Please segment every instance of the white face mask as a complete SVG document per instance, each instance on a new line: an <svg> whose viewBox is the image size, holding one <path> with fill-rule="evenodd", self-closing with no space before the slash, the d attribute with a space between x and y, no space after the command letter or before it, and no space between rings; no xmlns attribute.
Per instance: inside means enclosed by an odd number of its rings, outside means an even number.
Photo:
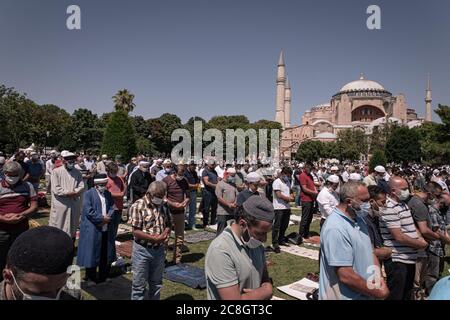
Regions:
<svg viewBox="0 0 450 320"><path fill-rule="evenodd" d="M410 194L409 190L400 190L400 193L396 193L397 196L400 201L405 201L409 199L410 195Z"/></svg>
<svg viewBox="0 0 450 320"><path fill-rule="evenodd" d="M13 273L11 273L15 285L18 289L22 295L22 300L59 300L60 298L60 296L63 290L63 288L60 289L57 294L55 298L51 298L37 295L33 295L24 293L17 283L15 277ZM15 300L19 300L15 297L14 293L14 290L12 290L12 293Z"/></svg>
<svg viewBox="0 0 450 320"><path fill-rule="evenodd" d="M106 186L104 185L97 185L96 187L99 192L103 194L105 191L106 190Z"/></svg>
<svg viewBox="0 0 450 320"><path fill-rule="evenodd" d="M5 176L5 180L10 186L14 186L15 185L19 182L20 178L19 176L15 177Z"/></svg>
<svg viewBox="0 0 450 320"><path fill-rule="evenodd" d="M243 238L243 236L241 239L244 245L248 247L250 249L255 249L263 245L262 242L250 236L248 229L244 232L247 232L249 239L250 240L246 241Z"/></svg>
<svg viewBox="0 0 450 320"><path fill-rule="evenodd" d="M154 197L152 199L152 203L157 206L161 205L163 203L163 199L162 198Z"/></svg>

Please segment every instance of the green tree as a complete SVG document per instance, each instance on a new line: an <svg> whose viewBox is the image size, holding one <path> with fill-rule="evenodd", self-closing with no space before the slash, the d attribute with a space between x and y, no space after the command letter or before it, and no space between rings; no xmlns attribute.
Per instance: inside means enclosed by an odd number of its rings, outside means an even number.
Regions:
<svg viewBox="0 0 450 320"><path fill-rule="evenodd" d="M371 158L369 162L369 172L373 172L375 167L380 165L385 167L387 162L385 154L383 150L377 149L379 150L374 150L374 151Z"/></svg>
<svg viewBox="0 0 450 320"><path fill-rule="evenodd" d="M419 136L417 131L409 129L410 128L404 126L396 128L392 134L387 141L386 146L386 156L388 161L391 162L401 163L405 165L410 161L412 162L417 161L418 163L421 159L421 150L419 140Z"/></svg>
<svg viewBox="0 0 450 320"><path fill-rule="evenodd" d="M125 111L127 114L133 111L135 107L134 101L135 95L130 92L126 89L122 89L117 92L112 98L114 102L114 106L116 111Z"/></svg>
<svg viewBox="0 0 450 320"><path fill-rule="evenodd" d="M344 129L346 130L339 131L337 135L337 145L339 150L339 154L340 160L349 160L354 161L359 159L361 154L367 154L368 148L368 143L367 138L364 132L360 130Z"/></svg>
<svg viewBox="0 0 450 320"><path fill-rule="evenodd" d="M335 142L323 142L322 145L322 149L321 158L326 159L331 159L336 158L336 159L340 158L339 152L339 148L337 143Z"/></svg>
<svg viewBox="0 0 450 320"><path fill-rule="evenodd" d="M71 122L59 145L60 150L65 149L73 151L81 151L85 153L99 151L103 133L98 116L91 111L85 108L81 108L76 110L75 110L71 117Z"/></svg>
<svg viewBox="0 0 450 320"><path fill-rule="evenodd" d="M323 143L320 141L308 140L302 143L301 143L296 154L296 160L301 161L317 161L320 159L323 152Z"/></svg>
<svg viewBox="0 0 450 320"><path fill-rule="evenodd" d="M115 157L117 155L121 155L126 162L137 153L136 139L136 135L133 124L126 111L122 110L117 110L111 115L105 131L102 146L102 153L104 153L111 157Z"/></svg>

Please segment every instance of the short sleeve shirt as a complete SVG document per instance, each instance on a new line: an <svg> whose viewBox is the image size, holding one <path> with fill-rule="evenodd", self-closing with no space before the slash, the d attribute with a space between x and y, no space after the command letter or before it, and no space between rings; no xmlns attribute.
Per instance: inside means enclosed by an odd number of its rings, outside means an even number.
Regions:
<svg viewBox="0 0 450 320"><path fill-rule="evenodd" d="M204 177L208 177L210 183L215 184L217 184L218 180L218 176L217 172L213 169L205 168L202 173L202 181ZM205 189L211 192L214 192L215 189L205 185Z"/></svg>
<svg viewBox="0 0 450 320"><path fill-rule="evenodd" d="M358 215L354 221L348 217L336 207L324 224L321 231L320 271L319 300L366 300L371 298L353 290L349 287L339 281L336 271L337 267L352 267L355 272L364 279L367 279L374 274L369 267L373 266L374 262L373 250L365 222Z"/></svg>
<svg viewBox="0 0 450 320"><path fill-rule="evenodd" d="M273 190L273 205L275 210L283 210L288 209L290 208L290 204L286 201L281 199L276 196L276 191L280 191L282 195L290 197L290 187L284 182L279 178L274 181L272 186Z"/></svg>
<svg viewBox="0 0 450 320"><path fill-rule="evenodd" d="M221 300L217 289L225 288L237 285L242 293L244 289L258 289L261 285L263 273L266 263L264 246L261 246L255 249L250 249L244 245L240 239L233 233L231 226L228 226L217 238L213 240L208 249L206 254L205 267L205 271L207 286L207 294L208 300Z"/></svg>
<svg viewBox="0 0 450 320"><path fill-rule="evenodd" d="M302 172L299 177L300 185L305 185L308 189L312 190L316 190L316 188L314 184L314 181L311 175L306 173L307 172ZM301 201L304 202L313 202L314 200L311 196L306 194L305 192L301 192Z"/></svg>

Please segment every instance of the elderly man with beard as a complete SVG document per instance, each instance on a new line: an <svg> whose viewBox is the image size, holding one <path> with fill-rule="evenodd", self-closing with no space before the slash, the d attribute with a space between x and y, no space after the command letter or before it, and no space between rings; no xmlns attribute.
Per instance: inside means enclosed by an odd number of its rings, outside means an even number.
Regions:
<svg viewBox="0 0 450 320"><path fill-rule="evenodd" d="M68 151L62 151L61 155L63 159L63 165L53 170L51 178L51 189L52 195L49 225L62 230L68 234L75 241L76 232L80 224L80 220L82 201L81 197L84 190L85 186L81 172L75 168L76 159L76 155Z"/></svg>

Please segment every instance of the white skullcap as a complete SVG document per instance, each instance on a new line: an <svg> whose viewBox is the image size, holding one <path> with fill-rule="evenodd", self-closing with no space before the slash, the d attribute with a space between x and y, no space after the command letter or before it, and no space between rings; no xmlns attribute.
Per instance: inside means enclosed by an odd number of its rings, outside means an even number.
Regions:
<svg viewBox="0 0 450 320"><path fill-rule="evenodd" d="M165 159L163 162L163 164L172 164L172 161L169 159Z"/></svg>
<svg viewBox="0 0 450 320"><path fill-rule="evenodd" d="M5 157L1 156L0 157L0 164L5 164L6 160Z"/></svg>
<svg viewBox="0 0 450 320"><path fill-rule="evenodd" d="M386 173L386 170L383 166L379 165L381 166L377 166L374 168L374 172L375 171L379 173Z"/></svg>
<svg viewBox="0 0 450 320"><path fill-rule="evenodd" d="M340 181L339 177L336 175L331 175L327 178L327 182L328 181L332 183L339 183Z"/></svg>
<svg viewBox="0 0 450 320"><path fill-rule="evenodd" d="M236 173L236 169L231 167L232 168L228 168L226 171L226 172L231 174Z"/></svg>
<svg viewBox="0 0 450 320"><path fill-rule="evenodd" d="M108 157L105 153L104 155L103 153L102 158L108 158Z"/></svg>
<svg viewBox="0 0 450 320"><path fill-rule="evenodd" d="M261 179L261 177L258 173L254 172L250 172L246 177L246 181L250 183L256 183L260 181Z"/></svg>
<svg viewBox="0 0 450 320"><path fill-rule="evenodd" d="M437 175L441 172L437 169L435 169L434 171L433 169L433 174L436 175Z"/></svg>
<svg viewBox="0 0 450 320"><path fill-rule="evenodd" d="M361 180L361 175L357 173L351 173L349 177L350 180L359 181Z"/></svg>
<svg viewBox="0 0 450 320"><path fill-rule="evenodd" d="M331 169L331 171L337 171L340 169L336 166L332 166Z"/></svg>
<svg viewBox="0 0 450 320"><path fill-rule="evenodd" d="M146 166L150 165L150 162L146 161L140 161L139 164L139 166Z"/></svg>
<svg viewBox="0 0 450 320"><path fill-rule="evenodd" d="M73 157L77 156L75 154L69 151L65 150L61 152L61 156L64 158Z"/></svg>

